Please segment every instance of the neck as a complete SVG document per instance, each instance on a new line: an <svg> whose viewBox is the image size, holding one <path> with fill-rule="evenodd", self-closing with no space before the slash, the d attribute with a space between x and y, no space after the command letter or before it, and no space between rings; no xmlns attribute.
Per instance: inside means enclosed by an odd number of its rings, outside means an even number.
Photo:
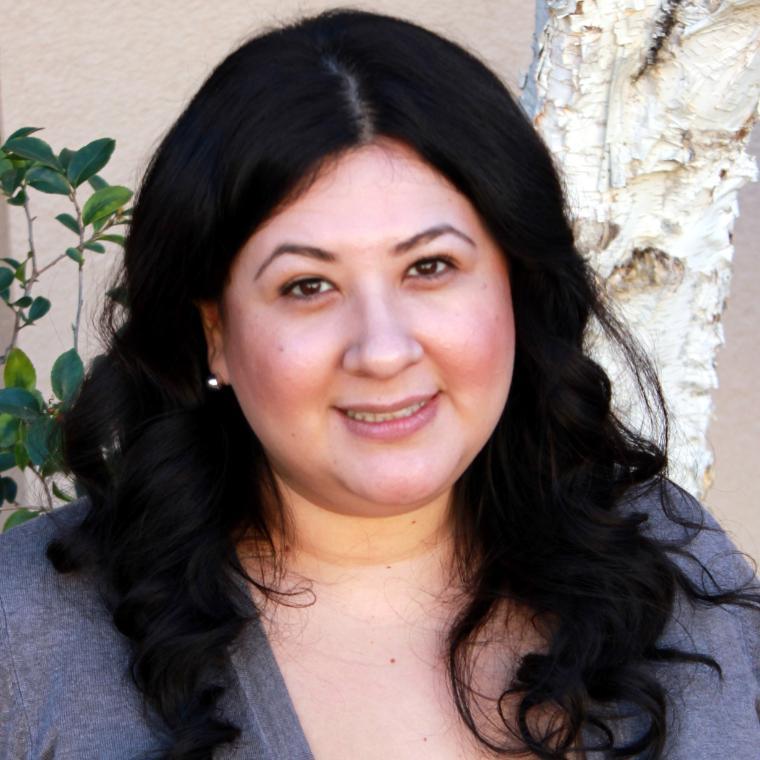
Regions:
<svg viewBox="0 0 760 760"><path fill-rule="evenodd" d="M289 587L305 579L313 587L329 588L329 593L364 594L368 600L376 595L371 592L380 588L387 592L391 583L392 588L423 591L427 598L439 600L453 590L453 540L449 507L449 493L445 493L426 505L401 514L381 516L361 516L335 512L315 505L291 491L284 491L288 515L288 536L273 535L279 568L275 585ZM266 560L258 571L271 566Z"/></svg>
<svg viewBox="0 0 760 760"><path fill-rule="evenodd" d="M448 542L450 535L448 511L448 494L443 494L430 503L406 513L384 516L351 515L332 511L312 504L296 495L289 498L289 513L293 530L293 540L290 550L296 556L323 564L344 568L362 568L413 561L435 552Z"/></svg>

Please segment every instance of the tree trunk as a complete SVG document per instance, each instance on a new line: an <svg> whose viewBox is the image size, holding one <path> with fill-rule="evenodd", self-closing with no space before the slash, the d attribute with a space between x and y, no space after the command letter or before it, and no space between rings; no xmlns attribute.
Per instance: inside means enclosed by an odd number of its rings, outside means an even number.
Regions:
<svg viewBox="0 0 760 760"><path fill-rule="evenodd" d="M590 260L624 319L656 361L673 422L671 448L672 478L701 498L711 482L712 454L705 439L711 412L711 389L717 386L716 351L723 341L721 317L728 294L733 253L732 230L738 213L737 192L745 183L757 179L757 166L745 151L757 113L760 88L760 0L537 0L533 63L525 84L522 101L562 168L581 250ZM615 357L603 346L596 351L614 379L617 374ZM626 408L626 391L615 401L631 419L640 419L636 409Z"/></svg>

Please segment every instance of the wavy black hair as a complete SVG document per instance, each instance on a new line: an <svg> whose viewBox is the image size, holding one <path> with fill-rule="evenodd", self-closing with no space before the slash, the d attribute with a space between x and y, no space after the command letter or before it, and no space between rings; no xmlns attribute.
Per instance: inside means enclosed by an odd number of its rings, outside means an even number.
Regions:
<svg viewBox="0 0 760 760"><path fill-rule="evenodd" d="M645 515L620 508L633 494L654 493L670 518L698 532L700 524L676 513L666 478L667 414L653 367L610 310L590 268L575 245L558 168L524 112L495 74L467 50L415 24L384 15L340 8L268 30L248 40L216 68L163 139L150 164L138 193L119 283L126 293L126 306L107 305L103 320L107 350L91 365L77 400L65 418L65 461L91 503L78 530L51 543L47 554L60 573L93 567L108 595L115 626L132 641L134 681L166 728L165 758L210 758L215 747L234 741L240 730L216 710L229 666L228 650L246 624L240 577L271 595L276 590L247 575L235 550L243 537L254 535L274 549L272 528L282 509L266 455L229 389L209 392L207 353L197 302L219 300L232 261L250 235L274 212L309 187L327 161L384 137L403 142L470 200L509 261L516 325L516 363L505 411L488 442L455 486L453 502L457 564L469 592L448 636L448 673L458 713L483 746L504 753L508 734L541 758L563 758L576 745L583 727L597 728L615 757L660 756L666 740L666 690L644 666L648 662L695 661L720 667L710 656L656 646L679 592L702 604L760 604L745 588L711 593L693 583L669 555L687 550L644 534ZM517 601L553 623L549 649L525 655L504 693L520 697L516 716L504 716L504 740L483 734L473 716L467 646L503 600ZM586 346L594 323L626 359L657 432L645 438L615 411L610 380ZM629 746L619 746L602 708L622 699L644 716L647 729ZM549 706L562 715L561 727L536 728L529 716Z"/></svg>

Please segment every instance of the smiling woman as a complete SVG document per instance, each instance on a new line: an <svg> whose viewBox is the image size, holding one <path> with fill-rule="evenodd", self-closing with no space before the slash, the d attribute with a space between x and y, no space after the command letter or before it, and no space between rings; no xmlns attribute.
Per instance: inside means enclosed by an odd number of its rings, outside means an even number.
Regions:
<svg viewBox="0 0 760 760"><path fill-rule="evenodd" d="M440 760L507 756L557 758L754 756L759 742L760 592L752 571L711 517L666 478L667 419L652 366L609 310L574 242L560 182L547 149L502 82L470 53L415 24L376 14L341 9L310 17L252 38L217 67L163 140L141 185L119 283L128 293L128 308L104 314L106 353L94 362L64 426L67 463L87 497L0 537L0 757L337 758ZM592 322L619 348L662 440L646 439L615 413L610 380L585 349Z"/></svg>
<svg viewBox="0 0 760 760"><path fill-rule="evenodd" d="M348 152L304 193L254 232L233 262L221 300L202 304L211 368L220 383L231 386L246 419L264 447L279 488L288 504L299 498L328 511L376 517L402 514L436 500L442 520L451 488L486 443L505 407L514 357L514 330L506 259L466 197L401 143L381 141ZM403 534L412 545L422 528L419 524ZM294 238L305 243L280 243Z"/></svg>

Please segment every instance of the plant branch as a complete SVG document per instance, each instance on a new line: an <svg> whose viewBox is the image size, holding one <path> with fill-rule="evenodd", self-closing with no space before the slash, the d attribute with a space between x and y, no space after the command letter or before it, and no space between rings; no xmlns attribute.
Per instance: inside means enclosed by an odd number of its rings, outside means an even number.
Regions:
<svg viewBox="0 0 760 760"><path fill-rule="evenodd" d="M67 257L65 253L58 256L50 262L40 269L38 271L35 279L39 278L42 274L54 266L62 260Z"/></svg>
<svg viewBox="0 0 760 760"><path fill-rule="evenodd" d="M36 254L33 235L33 223L35 218L31 216L28 194L26 196L26 185L22 183L21 190L25 195L23 206L27 222L28 248L27 258L25 259L24 264L31 260L32 264L32 277L24 279L23 286L23 295L26 296L30 295L32 285L36 279ZM8 305L14 312L14 321L12 334L10 342L6 347L2 359L4 361L10 351L15 347L19 331L23 325L21 325L21 309L12 307L9 303Z"/></svg>
<svg viewBox="0 0 760 760"><path fill-rule="evenodd" d="M78 353L78 341L83 301L83 261L78 261L78 292L76 314L74 324L72 325L73 339L73 347ZM80 240L79 247L80 252L84 252L84 226L80 207L77 201L76 194L76 189L72 188L70 196L75 208Z"/></svg>
<svg viewBox="0 0 760 760"><path fill-rule="evenodd" d="M78 266L78 293L76 315L74 324L72 325L74 346L75 351L78 353L78 340L81 316L84 297L83 294L83 265L81 262Z"/></svg>
<svg viewBox="0 0 760 760"><path fill-rule="evenodd" d="M37 267L37 260L33 237L33 222L35 218L31 216L29 205L28 195L23 204L24 211L27 219L28 242L29 246L27 257L27 260L31 259L32 265L32 273L31 278L27 279L25 277L27 284L36 279Z"/></svg>

